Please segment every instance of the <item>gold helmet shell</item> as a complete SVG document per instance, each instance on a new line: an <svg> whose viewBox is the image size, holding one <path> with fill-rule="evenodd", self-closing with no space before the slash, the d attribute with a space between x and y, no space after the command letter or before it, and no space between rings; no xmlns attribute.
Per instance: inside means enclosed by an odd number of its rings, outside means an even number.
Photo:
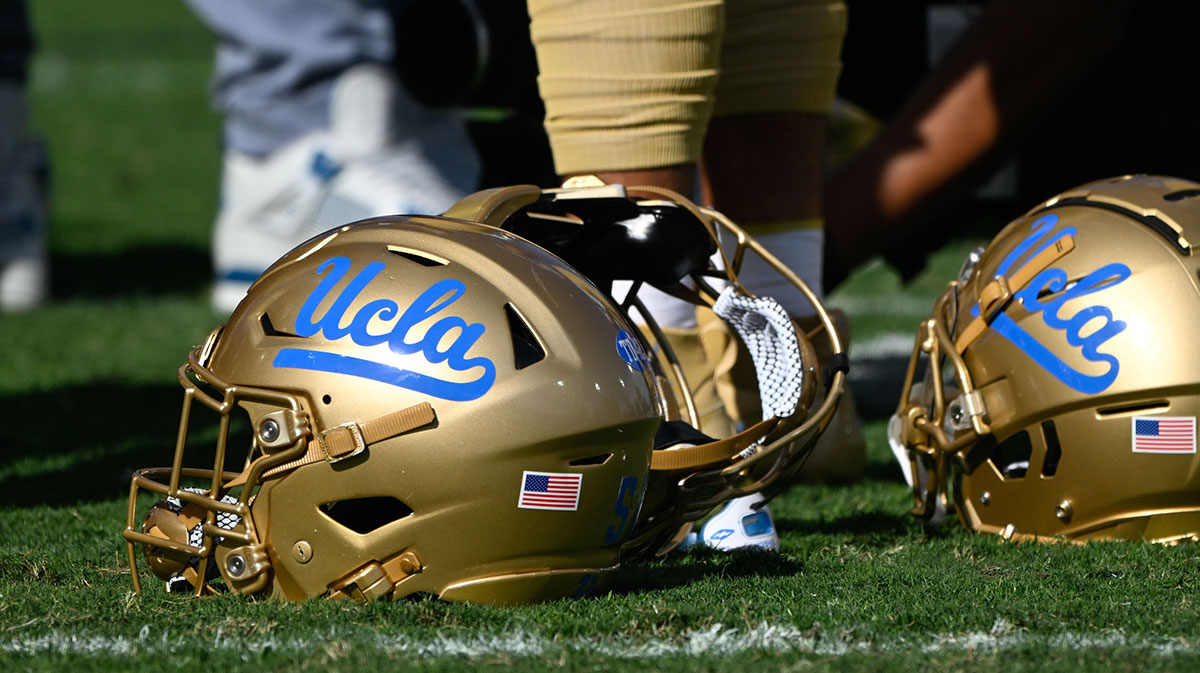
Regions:
<svg viewBox="0 0 1200 673"><path fill-rule="evenodd" d="M1200 463L1196 451L1196 417L1200 415L1200 353L1193 342L1200 331L1200 260L1193 242L1200 241L1200 184L1176 178L1138 175L1097 181L1060 194L1007 225L982 252L974 254L935 305L932 317L921 324L896 415L888 433L914 487L914 515L930 520L955 509L966 528L1017 539L1141 539L1164 542L1200 536ZM923 382L917 375L922 360L926 366Z"/></svg>
<svg viewBox="0 0 1200 673"><path fill-rule="evenodd" d="M199 578L215 563L228 587L242 593L268 593L294 600L327 595L367 600L423 593L453 600L511 603L587 594L614 570L642 495L663 404L652 375L629 346L634 329L588 280L546 251L510 233L482 224L441 218L391 217L355 223L315 238L284 256L257 281L229 320L190 356L178 375L186 395L173 467L138 471L134 478L126 540L140 544L195 556ZM201 538L191 543L134 524L138 489L153 491L207 510ZM203 406L218 412L217 442L205 452L189 434L189 424ZM240 422L253 437L241 446L231 437ZM206 455L207 469L185 467L195 455ZM181 487L198 479L208 488L199 493ZM170 518L152 511L151 523Z"/></svg>

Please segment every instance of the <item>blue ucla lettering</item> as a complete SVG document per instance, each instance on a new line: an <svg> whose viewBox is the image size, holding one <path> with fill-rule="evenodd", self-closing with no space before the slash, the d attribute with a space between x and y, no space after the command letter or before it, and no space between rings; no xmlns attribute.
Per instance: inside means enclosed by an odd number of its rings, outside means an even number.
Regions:
<svg viewBox="0 0 1200 673"><path fill-rule="evenodd" d="M366 378L451 400L462 401L476 399L488 391L496 378L495 364L485 356L468 357L468 353L487 330L480 323L468 323L459 316L447 315L433 322L421 337L412 341L406 339L416 326L433 319L464 295L467 286L456 279L443 279L426 288L402 313L396 301L387 298L373 300L362 307L347 322L345 313L362 292L386 267L383 262L371 262L353 277L321 317L316 319L316 311L333 289L350 271L351 259L335 256L318 266L316 273L324 277L302 305L295 322L295 333L304 338L322 334L329 342L348 337L358 346L369 347L386 343L391 351L400 355L419 353L431 364L444 363L454 371L483 370L477 379L466 382L448 381L361 358L303 349L284 349L275 357L274 366L333 372ZM372 334L367 327L373 322L386 322L396 320L386 332Z"/></svg>
<svg viewBox="0 0 1200 673"><path fill-rule="evenodd" d="M1039 314L1047 327L1064 332L1069 345L1078 349L1085 360L1108 365L1103 373L1090 375L1070 367L1050 349L1036 339L1005 314L998 314L990 326L1009 340L1048 372L1070 387L1086 394L1096 394L1107 389L1119 374L1120 362L1114 355L1099 352L1099 347L1128 327L1124 321L1115 319L1108 306L1096 305L1083 308L1070 316L1060 315L1066 302L1115 286L1132 275L1129 267L1120 263L1110 263L1095 269L1068 289L1068 273L1058 268L1046 268L1014 295L1030 314ZM1076 230L1072 227L1067 227L1047 237L1057 222L1057 216L1047 215L1031 225L1034 231L1008 255L997 269L997 276L1013 274L1036 255L1062 237ZM1040 241L1040 245L1017 266L1012 265ZM1098 321L1099 326L1085 336L1083 332L1085 326ZM1042 302L1038 296L1061 293L1048 302ZM977 316L979 311L976 305L970 313Z"/></svg>
<svg viewBox="0 0 1200 673"><path fill-rule="evenodd" d="M308 337L323 331L326 338L332 341L339 340L348 334L350 328L340 326L342 317L351 303L361 292L383 269L385 265L381 262L374 262L368 265L356 276L319 321L314 321L313 316L317 308L335 285L343 278L350 267L351 261L345 257L337 257L326 261L317 268L317 275L328 274L303 304L296 321L295 330L299 336Z"/></svg>

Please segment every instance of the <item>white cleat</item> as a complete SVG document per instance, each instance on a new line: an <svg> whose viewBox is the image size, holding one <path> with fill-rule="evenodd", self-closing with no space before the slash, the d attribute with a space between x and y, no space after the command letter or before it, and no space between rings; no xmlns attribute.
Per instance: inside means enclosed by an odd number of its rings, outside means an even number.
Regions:
<svg viewBox="0 0 1200 673"><path fill-rule="evenodd" d="M305 135L267 157L257 158L227 150L222 175L222 203L213 239L214 273L213 308L227 314L236 307L253 281L278 258L302 242L329 229L364 218L395 214L438 214L477 187L480 171L479 162L461 119L421 109L399 92L393 76L382 66L372 64L353 67L339 78L331 96L329 129Z"/></svg>
<svg viewBox="0 0 1200 673"><path fill-rule="evenodd" d="M48 160L44 145L36 138L26 134L27 106L23 92L16 86L0 83L0 312L14 312L31 310L45 303L49 293L46 227L48 212Z"/></svg>
<svg viewBox="0 0 1200 673"><path fill-rule="evenodd" d="M781 545L769 511L760 493L729 500L722 509L704 523L699 536L701 542L707 546L722 551L750 548L777 551Z"/></svg>

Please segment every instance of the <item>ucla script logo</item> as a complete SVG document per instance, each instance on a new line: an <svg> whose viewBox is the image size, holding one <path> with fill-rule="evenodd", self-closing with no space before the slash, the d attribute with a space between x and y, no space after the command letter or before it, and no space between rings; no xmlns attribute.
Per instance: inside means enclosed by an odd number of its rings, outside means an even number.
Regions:
<svg viewBox="0 0 1200 673"><path fill-rule="evenodd" d="M322 263L315 273L325 276L303 305L296 319L295 333L304 338L321 333L332 342L348 337L357 345L367 347L385 344L396 355L420 354L431 364L444 364L456 372L479 370L479 376L469 382L451 381L370 360L323 351L294 348L283 348L272 361L275 367L323 371L365 378L423 393L446 400L465 401L477 399L486 393L495 382L496 365L486 357L468 357L468 353L487 330L483 324L467 322L458 316L444 315L429 326L422 337L414 341L407 340L410 331L446 310L466 292L462 281L447 279L436 282L423 292L402 312L397 302L390 299L377 299L364 305L345 323L347 309L368 285L386 266L381 262L372 262L355 276L320 319L314 315L319 305L351 269L351 260L345 257L334 257ZM367 326L375 319L394 322L385 333L370 333ZM443 351L438 347L454 329L458 333Z"/></svg>
<svg viewBox="0 0 1200 673"><path fill-rule="evenodd" d="M1110 263L1093 270L1064 292L1068 282L1066 271L1051 267L1040 272L1021 290L1013 294L1031 314L1038 314L1048 327L1065 332L1067 344L1078 349L1085 360L1108 365L1100 374L1086 374L1067 365L1049 348L1035 339L1004 313L999 313L990 326L1014 344L1045 370L1070 387L1086 394L1100 393L1108 388L1118 375L1120 363L1114 355L1099 352L1099 348L1126 328L1126 322L1115 319L1107 306L1099 305L1088 306L1069 316L1061 315L1064 303L1115 286L1129 277L1132 271L1122 263ZM1064 235L1076 233L1075 227L1067 227L1050 234L1059 218L1051 214L1035 221L1032 233L1006 257L995 274L1008 277ZM1043 304L1038 298L1044 292L1062 294ZM1082 336L1083 327L1099 320L1099 327ZM971 313L978 316L980 310L976 304ZM1015 263L1024 256L1024 261L1014 267ZM1037 246L1029 255L1024 254Z"/></svg>

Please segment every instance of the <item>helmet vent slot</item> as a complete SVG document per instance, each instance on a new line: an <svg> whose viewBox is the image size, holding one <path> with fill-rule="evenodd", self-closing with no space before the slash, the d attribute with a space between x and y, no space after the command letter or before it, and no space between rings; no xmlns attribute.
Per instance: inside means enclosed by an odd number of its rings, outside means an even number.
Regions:
<svg viewBox="0 0 1200 673"><path fill-rule="evenodd" d="M344 500L322 504L317 508L324 514L337 523L359 534L368 534L382 527L411 515L414 511L403 502L393 497L383 496Z"/></svg>
<svg viewBox="0 0 1200 673"><path fill-rule="evenodd" d="M389 245L388 249L391 253L409 260L426 267L440 266L444 266L448 264L448 260L429 253L401 246Z"/></svg>
<svg viewBox="0 0 1200 673"><path fill-rule="evenodd" d="M1037 298L1040 303L1046 303L1046 300L1051 297L1056 297L1065 293L1075 287L1084 277L1082 276L1077 278L1071 279L1065 283L1061 289L1054 291L1044 288L1039 291ZM1124 279L1120 276L1115 274L1099 281L1089 284L1089 291L1093 292L1104 289L1113 284L1119 283Z"/></svg>
<svg viewBox="0 0 1200 673"><path fill-rule="evenodd" d="M1046 448L1045 456L1043 462L1041 473L1043 477L1053 477L1056 473L1062 454L1062 449L1059 440L1055 424L1051 419L1042 423L1041 427Z"/></svg>
<svg viewBox="0 0 1200 673"><path fill-rule="evenodd" d="M569 466L579 466L602 465L606 463L612 457L613 453L605 453L583 458L576 459L569 462Z"/></svg>
<svg viewBox="0 0 1200 673"><path fill-rule="evenodd" d="M1193 189L1186 189L1173 192L1164 195L1163 199L1170 202L1175 202L1191 197L1200 196L1200 189L1191 188Z"/></svg>
<svg viewBox="0 0 1200 673"><path fill-rule="evenodd" d="M1057 208L1073 206L1091 207L1115 212L1130 218L1148 227L1168 242L1180 253L1184 255L1191 255L1191 245L1169 223L1152 214L1145 214L1119 204L1092 200L1085 197L1067 197L1059 200L1036 212L1042 212Z"/></svg>
<svg viewBox="0 0 1200 673"><path fill-rule="evenodd" d="M1170 405L1167 400L1155 400L1148 402L1140 403L1135 405L1119 406L1101 408L1097 410L1097 416L1102 419L1111 417L1137 415L1141 415L1164 412L1168 410Z"/></svg>
<svg viewBox="0 0 1200 673"><path fill-rule="evenodd" d="M1032 454L1032 445L1028 432L1023 430L999 443L993 450L989 459L1005 480L1024 478L1028 469L1030 458Z"/></svg>
<svg viewBox="0 0 1200 673"><path fill-rule="evenodd" d="M274 336L300 338L297 334L282 331L275 328L267 313L261 315L259 322L265 336Z"/></svg>
<svg viewBox="0 0 1200 673"><path fill-rule="evenodd" d="M546 351L526 321L512 304L505 304L505 310L509 325L514 353L515 369L521 370L546 358Z"/></svg>

